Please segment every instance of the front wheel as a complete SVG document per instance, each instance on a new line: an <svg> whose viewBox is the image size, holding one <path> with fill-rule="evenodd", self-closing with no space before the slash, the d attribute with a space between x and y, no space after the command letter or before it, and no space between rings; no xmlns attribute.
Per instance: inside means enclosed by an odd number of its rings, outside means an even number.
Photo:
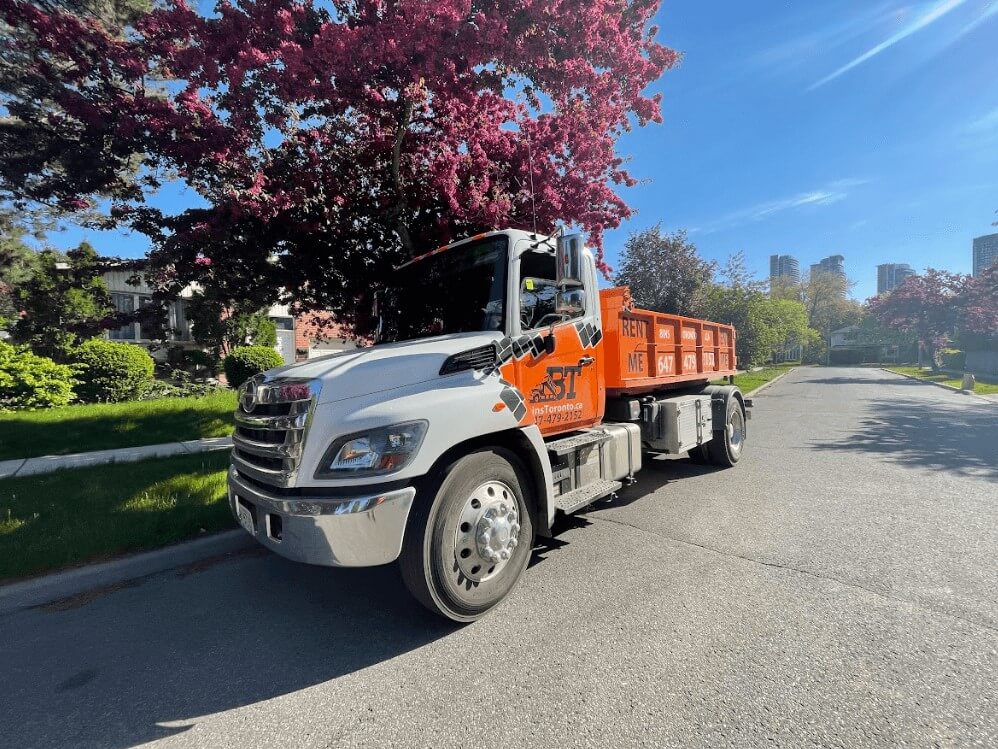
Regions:
<svg viewBox="0 0 998 749"><path fill-rule="evenodd" d="M431 502L424 499L414 511L408 527L399 561L403 580L412 594L428 609L454 621L469 622L478 619L505 598L518 581L529 561L534 535L530 510L533 500L529 481L515 456L503 450L481 450L460 458L447 468Z"/></svg>

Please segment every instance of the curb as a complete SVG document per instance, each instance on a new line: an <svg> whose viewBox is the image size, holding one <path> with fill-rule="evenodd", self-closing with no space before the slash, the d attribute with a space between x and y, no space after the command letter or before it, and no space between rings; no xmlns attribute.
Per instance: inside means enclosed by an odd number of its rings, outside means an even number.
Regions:
<svg viewBox="0 0 998 749"><path fill-rule="evenodd" d="M758 394L767 389L797 369L794 367L779 375L768 382L761 385L754 390L745 394L746 397L751 398L755 397Z"/></svg>
<svg viewBox="0 0 998 749"><path fill-rule="evenodd" d="M880 367L881 371L926 384L933 385L949 391L981 400L994 404L995 401L986 396L968 391L938 382L921 378L916 376L900 373L886 368Z"/></svg>
<svg viewBox="0 0 998 749"><path fill-rule="evenodd" d="M103 592L109 592L155 574L173 569L239 553L254 547L253 539L242 529L220 532L206 537L101 563L76 568L6 585L0 585L0 616L59 602L71 606L74 598L88 593L87 601Z"/></svg>
<svg viewBox="0 0 998 749"><path fill-rule="evenodd" d="M117 463L125 463L148 459L206 452L232 447L231 437L220 437L187 441L166 443L61 455L40 456L29 458L0 461L0 478L8 478L46 474L61 470L80 468Z"/></svg>

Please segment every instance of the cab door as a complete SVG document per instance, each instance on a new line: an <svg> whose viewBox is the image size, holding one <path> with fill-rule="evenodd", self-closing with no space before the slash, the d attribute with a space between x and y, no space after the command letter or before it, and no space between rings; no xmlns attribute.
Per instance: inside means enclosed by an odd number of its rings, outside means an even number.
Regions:
<svg viewBox="0 0 998 749"><path fill-rule="evenodd" d="M513 372L514 382L526 401L527 411L525 423L536 423L544 435L556 434L594 425L602 420L605 401L602 371L602 337L596 281L593 273L586 274L582 285L563 294L554 288L554 260L552 256L535 257L541 253L528 252L521 256L519 297L516 303L520 311L520 336L513 341ZM553 351L547 342L549 335L553 340Z"/></svg>

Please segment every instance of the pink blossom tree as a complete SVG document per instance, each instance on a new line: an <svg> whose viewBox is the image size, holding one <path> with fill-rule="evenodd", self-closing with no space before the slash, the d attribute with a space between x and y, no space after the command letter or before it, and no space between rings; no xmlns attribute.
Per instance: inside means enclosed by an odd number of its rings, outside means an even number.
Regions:
<svg viewBox="0 0 998 749"><path fill-rule="evenodd" d="M969 278L962 295L960 329L965 332L980 337L998 339L998 265L993 265L975 277Z"/></svg>
<svg viewBox="0 0 998 749"><path fill-rule="evenodd" d="M977 278L929 268L924 274L906 279L902 285L892 291L869 300L867 304L868 310L883 327L916 335L921 350L928 353L935 366L937 350L957 336L973 335L993 338L998 332L998 269L991 269Z"/></svg>
<svg viewBox="0 0 998 749"><path fill-rule="evenodd" d="M0 189L20 200L42 202L70 211L97 210L100 222L132 227L152 238L150 260L164 294L195 280L224 297L265 301L278 287L287 289L300 304L350 314L359 296L402 259L466 234L506 226L552 231L559 220L578 224L601 249L603 233L631 215L618 190L635 184L615 146L629 127L661 121L659 97L646 94L647 86L678 61L677 54L656 42L651 20L660 0L332 0L330 10L310 0L222 0L209 17L200 15L183 0L171 0L136 19L127 31L40 0L0 0L0 18L16 33L4 41L23 64L20 83L0 91L10 112L21 122L41 116L51 149L0 166ZM176 175L204 199L205 206L168 216L148 203L149 196ZM121 181L126 163L138 164L132 180ZM111 196L110 209L101 211L101 196ZM80 153L79 170L66 154ZM60 160L56 171L46 153Z"/></svg>

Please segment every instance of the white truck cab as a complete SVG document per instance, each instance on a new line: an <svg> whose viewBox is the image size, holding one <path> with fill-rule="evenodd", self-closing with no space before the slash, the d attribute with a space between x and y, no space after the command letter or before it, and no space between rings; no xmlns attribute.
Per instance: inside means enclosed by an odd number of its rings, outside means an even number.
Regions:
<svg viewBox="0 0 998 749"><path fill-rule="evenodd" d="M572 513L616 491L640 469L642 448L692 450L703 459L731 465L739 458L744 436L744 403L736 389L707 389L703 358L692 373L643 372L636 399L617 383L625 353L605 355L603 311L593 256L576 237L543 237L517 229L482 234L420 256L397 269L378 302L379 331L375 345L273 370L247 381L240 389L228 484L230 508L241 525L263 545L296 562L335 566L373 566L399 561L407 587L428 608L456 621L472 621L506 597L528 564L535 534L549 535L558 512ZM699 403L691 442L688 425L664 425L672 441L664 439L660 414L643 416L657 389L680 385L685 403ZM711 377L733 373L733 331L728 367L712 369ZM725 459L707 449L724 443ZM685 428L686 442L674 439Z"/></svg>

